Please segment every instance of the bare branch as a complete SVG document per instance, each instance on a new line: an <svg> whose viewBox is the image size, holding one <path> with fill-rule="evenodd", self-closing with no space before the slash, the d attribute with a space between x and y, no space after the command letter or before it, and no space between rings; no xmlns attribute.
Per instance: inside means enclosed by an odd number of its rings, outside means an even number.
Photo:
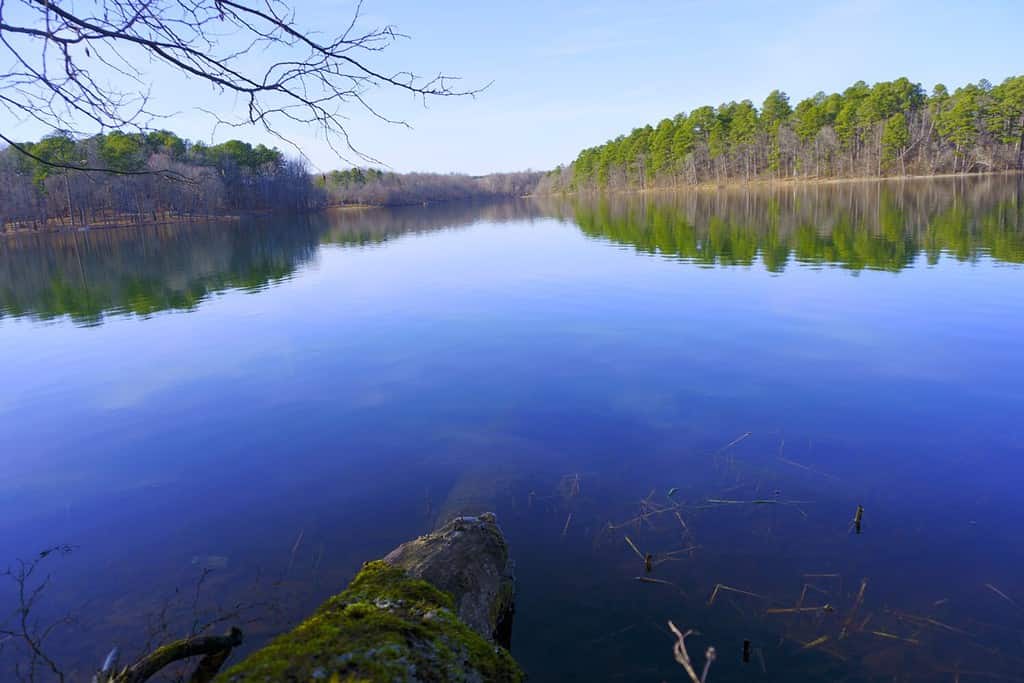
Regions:
<svg viewBox="0 0 1024 683"><path fill-rule="evenodd" d="M16 116L41 121L56 129L84 133L79 128L148 131L159 114L149 110L149 82L154 78L139 65L163 65L179 75L206 83L216 92L244 97L244 113L236 117L217 116L217 123L231 126L254 125L288 143L280 124L296 122L315 126L331 150L348 152L365 161L375 161L354 146L348 134L346 112L355 109L392 124L408 125L382 112L371 100L371 92L381 89L404 91L426 102L430 97L473 96L487 87L458 89L457 78L443 73L424 78L409 70L390 72L374 66L375 56L404 36L391 25L361 30L362 2L357 4L342 33L322 40L297 22L294 11L281 0L101 0L95 5L72 4L69 0L12 0L20 10L17 24L0 4L0 57L10 57L11 68L0 76L0 105ZM131 84L136 90L119 90L112 82ZM24 148L3 136L3 140L24 153Z"/></svg>
<svg viewBox="0 0 1024 683"><path fill-rule="evenodd" d="M55 679L63 683L65 675L58 665L45 651L45 642L59 626L74 623L75 619L70 615L65 615L42 627L32 617L33 611L50 581L50 574L36 582L34 577L42 562L52 554L67 555L73 551L73 545L60 545L45 549L30 561L18 560L16 569L7 568L0 576L9 578L16 585L17 603L13 616L15 624L8 626L0 623L0 646L12 641L21 644L28 652L26 668L22 670L21 661L16 666L16 674L20 679L33 683L39 670L48 670Z"/></svg>

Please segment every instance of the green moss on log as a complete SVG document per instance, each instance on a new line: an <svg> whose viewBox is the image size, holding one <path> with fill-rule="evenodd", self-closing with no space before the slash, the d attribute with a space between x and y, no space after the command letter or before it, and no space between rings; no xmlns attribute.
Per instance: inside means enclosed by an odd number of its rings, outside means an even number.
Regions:
<svg viewBox="0 0 1024 683"><path fill-rule="evenodd" d="M325 602L314 615L291 632L284 634L217 678L220 683L339 681L522 681L523 675L508 651L487 640L464 624L454 613L454 598L426 581L410 578L406 572L381 561L366 563L345 591Z"/></svg>

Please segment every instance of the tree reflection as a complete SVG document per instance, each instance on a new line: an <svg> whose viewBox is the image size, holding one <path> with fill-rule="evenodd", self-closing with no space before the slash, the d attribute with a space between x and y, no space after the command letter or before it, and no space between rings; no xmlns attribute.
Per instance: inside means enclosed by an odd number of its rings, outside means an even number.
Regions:
<svg viewBox="0 0 1024 683"><path fill-rule="evenodd" d="M75 232L18 235L0 240L0 317L29 317L45 321L66 316L81 325L101 324L107 315L147 316L166 310L191 311L218 292L229 290L258 291L292 277L297 270L314 258L322 243L354 247L379 244L404 234L459 227L479 220L502 221L531 219L541 214L532 202L518 201L493 204L456 203L425 207L402 207L394 209L339 210L285 217L267 217L232 223L188 224L144 228L134 227Z"/></svg>
<svg viewBox="0 0 1024 683"><path fill-rule="evenodd" d="M922 255L933 266L944 256L968 262L985 256L1008 263L1024 263L1024 208L1021 203L1021 176L996 176L978 180L948 179L883 183L850 183L827 185L661 195L620 194L593 199L573 198L545 208L551 213L572 216L586 235L636 247L639 251L708 266L751 266L759 261L769 272L782 272L793 260L799 264L841 267L856 271L867 269L897 272L914 264Z"/></svg>

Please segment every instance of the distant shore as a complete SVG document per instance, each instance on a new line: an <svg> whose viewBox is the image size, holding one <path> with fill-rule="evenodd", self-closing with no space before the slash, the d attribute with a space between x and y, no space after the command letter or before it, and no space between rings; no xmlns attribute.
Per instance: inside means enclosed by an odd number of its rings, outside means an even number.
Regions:
<svg viewBox="0 0 1024 683"><path fill-rule="evenodd" d="M694 191L702 192L726 190L775 188L879 182L894 182L921 181L956 178L969 179L984 177L1024 176L1024 170L1010 170L972 173L951 173L920 175L882 176L759 178L748 180L733 180L674 186L660 186L645 188L590 189L571 191L557 191L530 196L565 196L607 194L633 194L680 193Z"/></svg>
<svg viewBox="0 0 1024 683"><path fill-rule="evenodd" d="M0 230L0 236L10 236L45 233L65 233L89 231L95 229L111 229L131 227L152 227L186 223L199 223L215 221L239 221L243 214L231 213L229 214L161 214L154 217L148 214L144 217L137 214L125 214L100 218L83 223L71 224L57 219L35 222L22 221L4 226Z"/></svg>
<svg viewBox="0 0 1024 683"><path fill-rule="evenodd" d="M254 210L219 214L179 214L163 213L153 217L150 213L143 216L136 214L126 214L104 217L83 223L69 224L67 218L33 222L23 221L0 226L0 238L36 234L85 232L96 230L135 227L156 227L180 224L193 224L211 222L237 222L247 217L274 214L274 210ZM342 204L332 204L303 211L303 213L336 210L350 212L387 208L425 206L458 201L476 201L472 199L456 199L454 200L434 200L427 202L388 204L370 204L364 203Z"/></svg>

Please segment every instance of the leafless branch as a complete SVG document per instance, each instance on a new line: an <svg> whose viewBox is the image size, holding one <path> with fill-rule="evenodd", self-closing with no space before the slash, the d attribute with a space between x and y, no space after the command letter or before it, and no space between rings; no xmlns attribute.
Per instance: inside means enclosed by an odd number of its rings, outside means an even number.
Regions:
<svg viewBox="0 0 1024 683"><path fill-rule="evenodd" d="M58 665L46 652L46 641L61 626L76 622L73 616L65 615L43 625L35 617L33 610L38 607L39 602L50 581L50 574L40 578L38 572L43 561L52 555L67 555L73 551L73 545L60 545L45 549L30 561L18 559L16 568L7 568L0 576L10 579L16 587L17 605L11 617L11 623L0 623L0 646L12 641L27 651L27 660L23 666L20 661L15 671L20 681L34 683L41 672L49 671L55 679L63 683L65 675Z"/></svg>
<svg viewBox="0 0 1024 683"><path fill-rule="evenodd" d="M391 123L405 125L404 121L387 116L371 101L372 92L382 89L404 91L425 102L432 97L472 96L487 88L456 88L457 78L443 73L424 78L409 70L391 71L376 67L376 55L404 36L392 25L361 29L361 2L341 34L322 38L299 24L293 10L282 0L101 0L94 4L73 4L68 0L1 0L0 5L0 105L18 118L30 118L55 128L80 133L83 125L91 130L147 130L161 114L151 110L149 86L155 75L142 70L146 64L166 67L181 77L205 83L216 92L241 97L243 114L217 117L218 124L233 126L254 125L289 143L281 124L297 122L317 127L326 144L343 158L349 153L361 160L373 160L355 147L348 134L346 112L354 109ZM24 152L8 135L0 139ZM5 5L12 5L18 12L5 11Z"/></svg>

